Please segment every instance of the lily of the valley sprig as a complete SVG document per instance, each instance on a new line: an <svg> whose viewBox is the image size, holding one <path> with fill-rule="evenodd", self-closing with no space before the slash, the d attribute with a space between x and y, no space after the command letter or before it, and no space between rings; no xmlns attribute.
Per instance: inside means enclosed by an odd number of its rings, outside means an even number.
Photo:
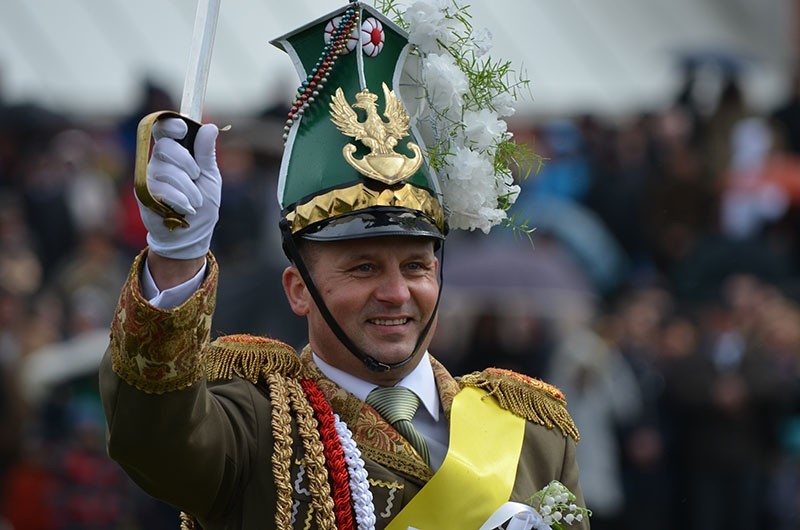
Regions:
<svg viewBox="0 0 800 530"><path fill-rule="evenodd" d="M558 481L553 480L547 486L530 497L526 503L535 508L542 518L544 523L554 530L567 530L566 526L581 522L591 516L591 511L576 504L576 497L568 488Z"/></svg>

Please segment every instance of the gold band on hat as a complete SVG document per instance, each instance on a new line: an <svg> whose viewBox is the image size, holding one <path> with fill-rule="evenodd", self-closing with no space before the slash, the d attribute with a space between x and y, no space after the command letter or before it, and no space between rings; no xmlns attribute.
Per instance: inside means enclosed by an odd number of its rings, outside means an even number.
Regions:
<svg viewBox="0 0 800 530"><path fill-rule="evenodd" d="M395 207L418 211L433 220L436 226L444 233L444 209L433 194L424 189L407 183L397 188L372 189L361 183L352 186L333 190L314 197L308 202L299 205L293 210L285 215L293 234L316 223L342 215L373 207Z"/></svg>

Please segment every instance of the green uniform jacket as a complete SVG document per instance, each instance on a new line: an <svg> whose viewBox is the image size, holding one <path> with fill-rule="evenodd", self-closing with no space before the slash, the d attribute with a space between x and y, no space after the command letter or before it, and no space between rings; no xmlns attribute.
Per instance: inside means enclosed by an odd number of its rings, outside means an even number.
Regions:
<svg viewBox="0 0 800 530"><path fill-rule="evenodd" d="M139 272L144 260L139 256L124 287L112 326L111 345L100 368L100 383L107 420L109 453L145 491L193 516L203 529L276 529L276 511L289 509L293 529L319 528L319 504L315 504L314 494L321 486L313 480L308 448L299 435L297 416L292 414L290 436L276 436L268 377L278 373L287 382L301 377L315 381L335 412L347 424L364 460L374 504L377 530L384 528L432 476L432 472L408 443L371 408L324 377L314 364L308 351L297 357L287 345L259 337L233 336L207 344L217 279L217 266L210 256L210 271L201 289L181 306L169 312L154 308L140 297ZM526 383L514 387L538 403L528 414L537 421L528 421L511 500L522 502L555 478L576 494L582 505L575 454L576 433L556 389L519 375ZM290 505L279 505L273 458L279 439L291 437L291 457L286 457L291 491ZM445 416L449 418L450 404L461 386L437 361L431 360ZM498 370L494 390L506 388ZM586 521L567 528L589 528ZM479 377L475 380L489 384L489 378ZM455 520L451 529L462 529ZM284 479L278 482L287 490Z"/></svg>

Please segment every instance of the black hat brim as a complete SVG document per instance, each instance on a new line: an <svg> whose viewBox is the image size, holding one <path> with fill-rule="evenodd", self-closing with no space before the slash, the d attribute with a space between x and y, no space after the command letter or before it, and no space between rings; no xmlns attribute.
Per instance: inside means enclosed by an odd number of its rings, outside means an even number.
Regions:
<svg viewBox="0 0 800 530"><path fill-rule="evenodd" d="M364 209L357 212L335 217L318 224L311 226L295 235L305 239L316 241L332 241L394 236L428 237L440 240L445 240L445 234L440 231L433 220L413 210L402 208L390 208L382 207Z"/></svg>

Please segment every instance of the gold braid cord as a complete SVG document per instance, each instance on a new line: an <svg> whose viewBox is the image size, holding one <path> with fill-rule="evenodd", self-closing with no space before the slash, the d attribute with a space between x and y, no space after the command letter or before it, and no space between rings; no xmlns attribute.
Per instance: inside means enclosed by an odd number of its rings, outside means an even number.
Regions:
<svg viewBox="0 0 800 530"><path fill-rule="evenodd" d="M113 369L118 376L132 386L144 392L159 394L187 388L199 380L203 372L201 352L209 339L211 322L216 301L218 270L216 262L211 254L207 254L208 266L206 277L200 288L183 304L171 310L158 309L148 303L141 294L140 277L147 253L146 248L135 260L121 294L111 325L110 348Z"/></svg>
<svg viewBox="0 0 800 530"><path fill-rule="evenodd" d="M336 530L334 511L334 504L327 469L325 464L324 449L319 433L317 420L301 386L297 380L286 379L286 386L288 390L292 406L295 412L298 431L304 447L306 468L309 480L309 488L311 495L311 506L316 516L319 530Z"/></svg>
<svg viewBox="0 0 800 530"><path fill-rule="evenodd" d="M499 402L500 406L535 423L545 426L549 429L557 425L564 435L572 437L577 443L579 439L579 433L566 407L566 400L564 394L557 388L544 382L512 371L495 368L490 368L480 372L475 372L459 378L459 382L462 387L469 386L480 388L485 390Z"/></svg>
<svg viewBox="0 0 800 530"><path fill-rule="evenodd" d="M272 466L277 493L275 522L277 530L291 530L292 493L290 467L292 456L292 433L289 394L285 380L280 374L270 374L267 378L272 406L272 425L274 441L274 449L272 457Z"/></svg>
<svg viewBox="0 0 800 530"><path fill-rule="evenodd" d="M265 379L271 374L276 373L288 377L299 377L302 367L296 352L292 347L282 342L264 337L243 334L222 336L209 344L204 353L204 360L206 375L209 381L228 380L236 375L255 384L261 378Z"/></svg>
<svg viewBox="0 0 800 530"><path fill-rule="evenodd" d="M180 512L180 530L202 530L199 524L194 517L184 512Z"/></svg>

